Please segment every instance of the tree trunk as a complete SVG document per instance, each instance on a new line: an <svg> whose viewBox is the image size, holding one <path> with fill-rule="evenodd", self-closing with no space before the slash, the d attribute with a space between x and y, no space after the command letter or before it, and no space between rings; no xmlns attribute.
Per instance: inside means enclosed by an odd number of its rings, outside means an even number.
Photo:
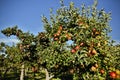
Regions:
<svg viewBox="0 0 120 80"><path fill-rule="evenodd" d="M46 80L49 80L49 74L46 68L45 70L46 76Z"/></svg>
<svg viewBox="0 0 120 80"><path fill-rule="evenodd" d="M53 76L54 78L54 75L49 76L49 73L47 69L45 69L46 76L46 80L50 80Z"/></svg>
<svg viewBox="0 0 120 80"><path fill-rule="evenodd" d="M21 67L21 71L20 80L24 80L24 62Z"/></svg>

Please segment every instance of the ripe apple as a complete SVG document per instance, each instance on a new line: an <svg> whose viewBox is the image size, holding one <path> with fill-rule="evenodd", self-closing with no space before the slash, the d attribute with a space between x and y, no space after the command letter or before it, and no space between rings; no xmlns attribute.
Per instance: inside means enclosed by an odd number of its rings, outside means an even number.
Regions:
<svg viewBox="0 0 120 80"><path fill-rule="evenodd" d="M32 71L35 72L37 71L36 67L32 67Z"/></svg>
<svg viewBox="0 0 120 80"><path fill-rule="evenodd" d="M93 55L97 54L97 52L94 48L91 53Z"/></svg>
<svg viewBox="0 0 120 80"><path fill-rule="evenodd" d="M54 38L54 41L57 41L58 39L59 38Z"/></svg>
<svg viewBox="0 0 120 80"><path fill-rule="evenodd" d="M91 68L92 69L90 70L95 72L97 70L96 67L92 66Z"/></svg>
<svg viewBox="0 0 120 80"><path fill-rule="evenodd" d="M104 74L105 72L102 68L100 71L101 74Z"/></svg>
<svg viewBox="0 0 120 80"><path fill-rule="evenodd" d="M81 47L77 45L75 48L75 50L81 49L79 48Z"/></svg>
<svg viewBox="0 0 120 80"><path fill-rule="evenodd" d="M71 35L67 34L64 36L68 37Z"/></svg>
<svg viewBox="0 0 120 80"><path fill-rule="evenodd" d="M56 36L60 36L60 33L57 33Z"/></svg>
<svg viewBox="0 0 120 80"><path fill-rule="evenodd" d="M117 69L116 71L117 72L115 73L120 75L120 70Z"/></svg>
<svg viewBox="0 0 120 80"><path fill-rule="evenodd" d="M80 46L84 46L84 43L82 42L81 41Z"/></svg>
<svg viewBox="0 0 120 80"><path fill-rule="evenodd" d="M117 76L116 72L113 71L109 73L110 77L112 78L116 78L116 74Z"/></svg>
<svg viewBox="0 0 120 80"><path fill-rule="evenodd" d="M57 37L57 34L54 34L54 37Z"/></svg>
<svg viewBox="0 0 120 80"><path fill-rule="evenodd" d="M74 49L72 49L71 52L74 53L77 51Z"/></svg>
<svg viewBox="0 0 120 80"><path fill-rule="evenodd" d="M94 28L91 30L95 33L97 30L98 29Z"/></svg>
<svg viewBox="0 0 120 80"><path fill-rule="evenodd" d="M120 75L117 74L116 77L116 79L120 79Z"/></svg>

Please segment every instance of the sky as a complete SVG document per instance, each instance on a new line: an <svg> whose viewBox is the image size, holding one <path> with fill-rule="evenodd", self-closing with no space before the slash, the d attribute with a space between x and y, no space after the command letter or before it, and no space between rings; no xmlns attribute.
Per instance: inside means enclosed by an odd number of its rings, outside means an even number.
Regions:
<svg viewBox="0 0 120 80"><path fill-rule="evenodd" d="M41 16L44 15L48 18L49 18L50 13L49 9L52 8L53 8L53 11L55 11L59 8L60 8L59 0L0 0L0 31L8 27L12 27L13 26L18 25L18 28L22 29L24 31L29 31L34 34L36 35L39 32L44 31L43 24L41 20ZM98 10L102 8L104 8L106 12L110 12L112 13L111 18L112 16L112 20L110 21L110 25L112 29L112 32L110 33L111 39L116 40L114 41L120 42L120 24L120 0L98 0ZM66 6L68 6L71 1L73 1L76 7L80 7L82 4L83 3L87 6L89 6L93 4L94 0L64 0L65 7ZM7 42L5 43L14 42L19 42L14 37L10 38L6 38L1 32L0 34L0 42Z"/></svg>

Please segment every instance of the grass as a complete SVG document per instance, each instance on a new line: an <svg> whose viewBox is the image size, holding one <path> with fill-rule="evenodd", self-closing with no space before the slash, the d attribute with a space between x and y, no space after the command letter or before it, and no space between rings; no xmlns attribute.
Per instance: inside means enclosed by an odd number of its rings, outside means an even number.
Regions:
<svg viewBox="0 0 120 80"><path fill-rule="evenodd" d="M43 72L39 72L35 73L35 76L34 73L30 71L31 72L27 72L27 74L24 78L24 80L45 80L45 74ZM20 73L8 72L5 77L4 80L19 80L20 78ZM2 74L2 76L3 76L3 75Z"/></svg>

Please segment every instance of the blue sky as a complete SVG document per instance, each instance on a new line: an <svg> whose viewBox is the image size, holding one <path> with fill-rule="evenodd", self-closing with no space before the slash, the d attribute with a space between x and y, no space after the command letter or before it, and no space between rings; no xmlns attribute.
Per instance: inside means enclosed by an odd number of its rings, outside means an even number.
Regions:
<svg viewBox="0 0 120 80"><path fill-rule="evenodd" d="M36 34L44 30L43 25L41 20L41 16L44 14L45 16L49 17L49 9L52 8L53 8L54 11L60 7L59 0L0 0L0 30L5 29L5 28L15 26L13 25L18 25L18 27L24 31L30 31L32 33ZM112 29L111 35L113 40L120 41L120 32L119 34L120 28L120 8L119 10L120 4L120 0L98 0L98 9L105 8L105 11L108 12L112 12L112 20L110 21L110 25ZM75 6L80 7L82 3L85 3L86 7L88 5L92 5L94 0L68 0L64 0L65 5L68 6L68 4L72 1L75 3ZM13 41L18 42L14 40L16 39L9 39L4 37L0 32L0 43L1 41L8 42Z"/></svg>

